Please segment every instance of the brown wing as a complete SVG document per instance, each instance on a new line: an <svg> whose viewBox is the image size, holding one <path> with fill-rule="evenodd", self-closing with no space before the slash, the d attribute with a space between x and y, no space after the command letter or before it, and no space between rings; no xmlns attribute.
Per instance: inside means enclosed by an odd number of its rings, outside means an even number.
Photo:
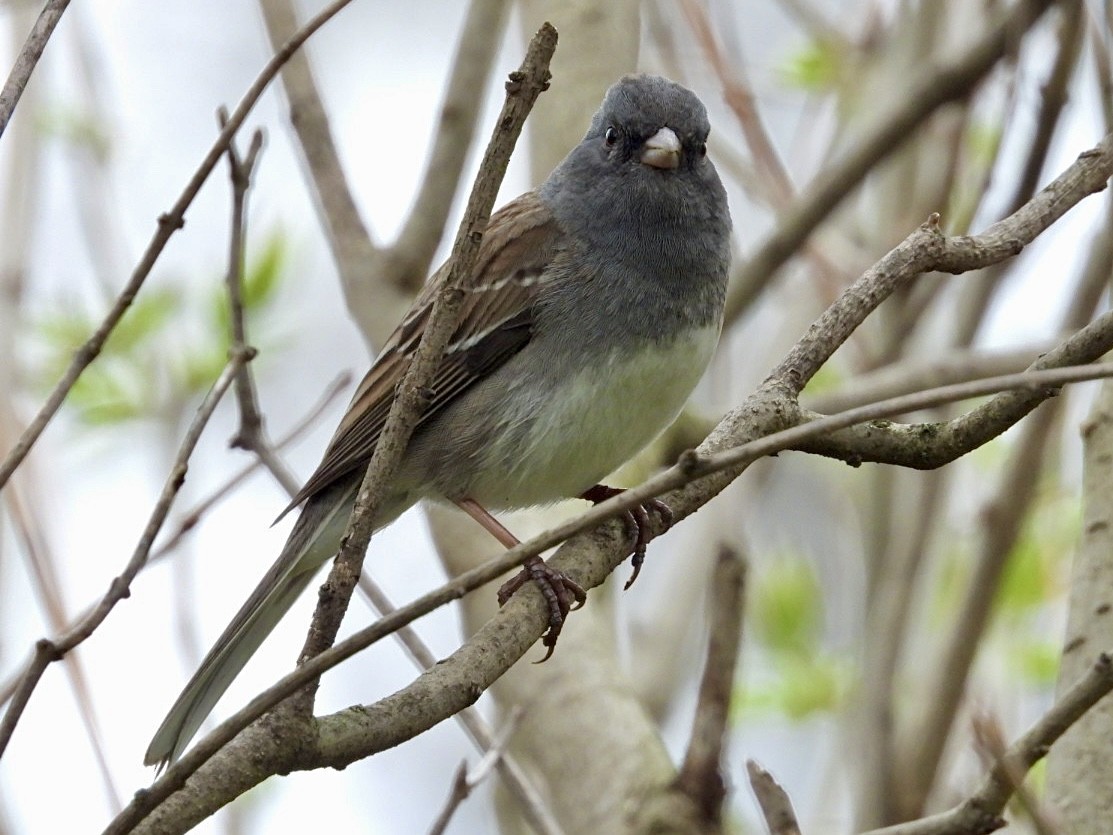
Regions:
<svg viewBox="0 0 1113 835"><path fill-rule="evenodd" d="M530 191L491 215L472 278L462 286L466 293L460 322L431 384L433 397L421 421L437 413L524 347L531 336L533 307L545 270L559 251L559 229L536 194ZM322 461L282 515L343 476L367 466L388 415L396 387L424 331L435 295L448 273L444 265L432 277L395 331L391 334L374 364L361 382L324 455Z"/></svg>

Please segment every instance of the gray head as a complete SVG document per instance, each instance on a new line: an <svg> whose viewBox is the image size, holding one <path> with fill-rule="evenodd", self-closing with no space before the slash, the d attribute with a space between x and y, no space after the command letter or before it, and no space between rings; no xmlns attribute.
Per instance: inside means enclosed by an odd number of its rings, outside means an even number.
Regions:
<svg viewBox="0 0 1113 835"><path fill-rule="evenodd" d="M685 148L701 156L706 152L704 147L710 128L705 107L694 93L680 85L663 77L632 73L623 77L608 89L600 109L596 112L584 140L605 136L609 128L616 130L625 149L632 150L655 134L663 127L668 127L677 134Z"/></svg>
<svg viewBox="0 0 1113 835"><path fill-rule="evenodd" d="M640 226L682 223L714 226L714 235L728 236L730 224L725 192L706 151L709 124L706 109L696 95L679 84L658 76L626 75L610 87L585 136L541 187L541 193L562 222L586 231L603 217L619 223L625 219Z"/></svg>
<svg viewBox="0 0 1113 835"><path fill-rule="evenodd" d="M619 80L608 91L586 134L540 189L540 195L579 253L575 269L593 276L590 306L583 303L583 284L554 285L545 298L551 309L564 308L569 321L580 319L582 327L568 328L582 340L584 333L611 333L617 325L629 337L665 339L691 326L717 321L721 315L730 259L730 218L725 191L706 150L709 126L706 110L694 93L675 83L657 76L629 75Z"/></svg>

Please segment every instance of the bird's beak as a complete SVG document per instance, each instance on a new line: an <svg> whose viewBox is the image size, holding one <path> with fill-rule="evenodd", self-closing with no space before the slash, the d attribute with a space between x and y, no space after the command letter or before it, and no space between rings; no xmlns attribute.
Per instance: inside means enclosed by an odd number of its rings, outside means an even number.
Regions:
<svg viewBox="0 0 1113 835"><path fill-rule="evenodd" d="M660 169L674 169L678 167L680 162L681 144L674 131L667 127L663 127L645 142L640 158L641 163Z"/></svg>

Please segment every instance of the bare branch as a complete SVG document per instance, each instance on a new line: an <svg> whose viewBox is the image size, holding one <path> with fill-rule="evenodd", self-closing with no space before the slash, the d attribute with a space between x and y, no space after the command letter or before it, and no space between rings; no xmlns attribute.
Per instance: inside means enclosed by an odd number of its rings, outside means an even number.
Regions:
<svg viewBox="0 0 1113 835"><path fill-rule="evenodd" d="M341 165L326 112L315 82L307 53L299 50L282 69L281 79L289 108L289 119L307 167L317 206L343 287L359 287L368 268L379 254L362 219ZM296 12L292 0L260 0L260 6L270 43L276 51L298 29Z"/></svg>
<svg viewBox="0 0 1113 835"><path fill-rule="evenodd" d="M2 136L20 99L32 73L40 58L58 22L69 4L69 0L48 0L43 7L0 93L0 136Z"/></svg>
<svg viewBox="0 0 1113 835"><path fill-rule="evenodd" d="M152 551L145 568L168 556L196 526L204 515L243 483L264 464L257 458L231 477L208 496L183 513L171 534L164 539L160 546ZM324 410L350 385L350 374L342 374L330 383L312 409L276 443L276 447L280 449L298 438L314 425ZM19 681L19 675L0 683L0 705L10 699ZM59 629L59 631L71 631L80 619L88 616L95 606L89 604L77 618Z"/></svg>
<svg viewBox="0 0 1113 835"><path fill-rule="evenodd" d="M1021 389L1018 393L1000 396L974 412L984 421L1012 407L1015 421L1065 382L1109 374L1113 366L1041 371L892 400L880 405L801 425L794 394L841 340L897 286L925 268L959 271L1008 257L1089 193L1102 189L1113 165L1113 138L1107 137L1099 147L1085 154L1023 210L976 237L944 238L933 225L922 227L867 274L873 280L856 282L778 367L778 376L771 377L715 430L698 452L683 457L677 466L465 574L306 662L217 728L189 752L119 818L110 831L126 831L235 734L269 708L321 674L403 624L491 580L528 557L664 492L679 521L718 493L758 457L804 443L804 439L861 421L936 405L958 396L974 396L1007 388ZM318 719L314 763L340 766L407 739L466 706L529 648L546 627L548 617L538 595L517 595L462 648L400 692L356 712ZM586 587L598 585L625 556L625 536L618 522L563 547L551 562ZM1080 356L1088 362L1113 345L1113 323L1101 318L1043 359L1041 369ZM220 788L211 778L221 772L216 762L195 778L197 791Z"/></svg>
<svg viewBox="0 0 1113 835"><path fill-rule="evenodd" d="M462 763L456 774L452 790L444 808L430 830L430 835L442 835L456 810L470 794L472 790L480 784L501 761L505 755L505 750L521 716L521 710L517 709L511 712L504 727L480 760L471 770L467 769L466 763Z"/></svg>
<svg viewBox="0 0 1113 835"><path fill-rule="evenodd" d="M925 359L911 359L894 363L868 373L852 377L836 389L811 395L806 388L802 393L804 403L809 410L819 413L835 413L872 402L918 391L987 377L1021 372L1042 354L1054 347L1055 342L1049 339L1018 347L993 350L957 350L933 354Z"/></svg>
<svg viewBox="0 0 1113 835"><path fill-rule="evenodd" d="M486 752L496 749L501 750L501 755L495 758L495 766L499 771L507 789L518 803L523 816L533 829L542 835L559 835L563 831L548 809L544 799L520 764L504 750L509 734L505 728L497 737L480 712L475 707L467 707L456 714L455 718L479 750ZM420 669L424 670L436 666L437 660L412 627L404 625L394 634ZM359 587L380 617L398 611L378 585L364 572L359 579ZM513 713L507 719L508 728L517 722L517 715Z"/></svg>
<svg viewBox="0 0 1113 835"><path fill-rule="evenodd" d="M391 409L358 492L345 536L326 583L301 655L301 662L331 646L362 568L363 559L372 534L374 513L385 496L413 431L428 402L427 389L455 329L464 298L459 286L473 273L482 236L516 142L534 102L549 83L549 63L556 47L557 31L545 23L531 41L521 67L506 84L506 99L489 143L456 236L444 285L439 290L417 349L397 389ZM306 705L310 710L313 688L307 688Z"/></svg>
<svg viewBox="0 0 1113 835"><path fill-rule="evenodd" d="M1058 830L1049 819L1047 810L1042 808L1039 798L1024 785L1025 773L1018 768L1016 763L1008 760L1004 735L999 718L989 711L981 711L975 715L972 721L975 742L979 755L986 767L999 766L1010 781L1011 787L1020 804L1029 816L1036 835L1058 835Z"/></svg>
<svg viewBox="0 0 1113 835"><path fill-rule="evenodd" d="M917 127L941 106L966 96L1051 4L1048 0L1022 0L1011 6L1007 15L981 39L956 60L931 71L910 84L898 110L879 121L876 127L857 142L844 158L825 167L822 173L784 215L771 235L734 273L726 311L727 322L733 321L752 301L773 276L822 222L879 162L901 146L908 137L915 135Z"/></svg>
<svg viewBox="0 0 1113 835"><path fill-rule="evenodd" d="M470 794L472 787L468 778L466 762L462 762L455 773L452 786L444 807L429 830L430 835L443 835L452 817L456 810Z"/></svg>
<svg viewBox="0 0 1113 835"><path fill-rule="evenodd" d="M470 641L404 689L374 704L316 719L317 747L297 767L342 767L375 752L400 744L473 703L485 689L523 655L547 628L547 610L538 595L515 595ZM461 575L354 634L299 666L219 725L191 749L146 792L135 799L105 833L130 832L142 816L182 784L188 775L198 771L190 785L198 792L219 790L229 779L217 761L204 771L206 783L198 769L234 736L274 706L333 667L423 615L495 579L527 558L624 512L627 507L686 482L687 466L683 463L638 487L633 488ZM569 543L548 561L588 588L598 585L625 559L626 538L619 524L595 530L588 539ZM864 408L851 417L831 416L816 424L799 426L744 445L731 453L704 460L704 465L731 467L791 447L806 433L828 431L842 420L872 419ZM1113 374L1113 363L1079 369L1054 369L1030 375L1030 385L1043 386ZM881 413L923 408L949 401L941 389L931 394L911 395L872 408ZM960 387L965 396L978 396L1006 385L1022 385L1019 374L983 383L949 387L951 396ZM670 503L675 509L687 516L695 507ZM257 780L266 774L253 774L243 777ZM235 755L231 745L222 757Z"/></svg>
<svg viewBox="0 0 1113 835"><path fill-rule="evenodd" d="M390 254L393 268L390 279L413 292L419 289L427 276L433 256L446 222L466 155L474 135L486 79L501 39L509 3L505 0L471 0L448 79L448 85L428 166L412 210Z"/></svg>

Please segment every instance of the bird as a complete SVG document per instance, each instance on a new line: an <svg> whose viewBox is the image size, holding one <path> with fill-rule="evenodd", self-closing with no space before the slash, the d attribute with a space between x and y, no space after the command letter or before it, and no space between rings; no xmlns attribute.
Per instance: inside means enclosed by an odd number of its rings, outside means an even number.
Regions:
<svg viewBox="0 0 1113 835"><path fill-rule="evenodd" d="M490 216L473 273L463 282L463 313L430 383L430 397L373 524L380 530L421 499L454 502L478 518L493 521L487 510L523 508L580 496L597 502L619 491L599 482L649 443L676 417L711 360L720 335L730 260L731 221L725 189L707 152L709 125L706 107L692 91L659 75L633 74L621 77L607 91L584 136L541 186L515 199ZM391 406L395 388L417 346L447 269L443 265L428 281L360 383L319 465L284 512L302 508L280 555L212 647L167 714L145 753L144 763L163 768L177 759L238 673L323 566L336 554L360 485ZM572 605L584 603L583 589L536 557L500 592L500 603L526 581L537 581L550 604L551 634ZM635 573L645 549L644 510L635 519ZM667 506L654 505L669 522Z"/></svg>

